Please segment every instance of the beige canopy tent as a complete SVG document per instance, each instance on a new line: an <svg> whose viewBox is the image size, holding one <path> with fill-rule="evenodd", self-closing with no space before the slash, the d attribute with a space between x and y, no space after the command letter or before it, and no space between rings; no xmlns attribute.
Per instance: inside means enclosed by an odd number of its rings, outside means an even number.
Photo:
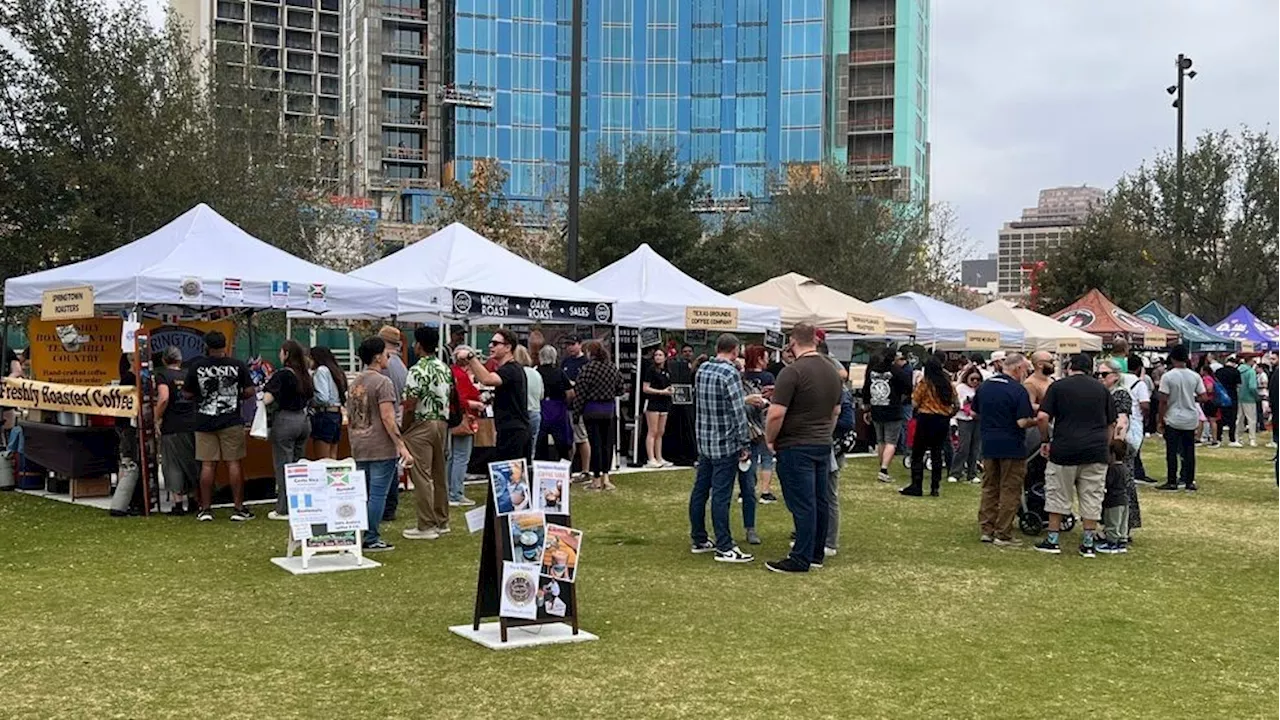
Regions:
<svg viewBox="0 0 1280 720"><path fill-rule="evenodd" d="M1066 325L1051 318L1017 306L1006 300L996 300L978 308L974 312L1006 325L1022 329L1025 334L1021 348L1008 348L1013 349L1071 353L1085 351L1096 352L1102 350L1102 338Z"/></svg>
<svg viewBox="0 0 1280 720"><path fill-rule="evenodd" d="M845 334L861 337L907 339L916 335L915 321L884 311L797 273L787 273L736 293L732 297L754 304L777 307L781 310L783 328L790 328L801 322L807 322L838 335Z"/></svg>

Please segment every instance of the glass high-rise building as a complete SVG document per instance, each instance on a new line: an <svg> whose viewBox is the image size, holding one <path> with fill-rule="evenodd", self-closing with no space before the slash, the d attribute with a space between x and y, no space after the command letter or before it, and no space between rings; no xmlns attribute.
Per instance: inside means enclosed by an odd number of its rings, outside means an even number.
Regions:
<svg viewBox="0 0 1280 720"><path fill-rule="evenodd" d="M584 0L583 155L587 163L601 146L619 150L632 141L661 141L675 146L683 162L703 161L714 207L730 207L743 198L767 199L769 175L792 165L811 166L826 161L851 164L862 178L893 182L898 197L926 197L928 169L928 0ZM381 34L414 32L415 63L426 63L413 82L434 80L436 87L382 88L379 102L358 86L364 78L401 74L404 62L380 47L385 73L371 66L379 53L366 52L361 72L349 73L351 110L380 116L361 137L369 141L392 137L387 122L395 120L396 148L363 148L363 158L380 158L381 171L366 161L367 188L393 192L379 203L399 219L419 220L442 181L467 179L478 160L496 157L508 171L507 196L535 204L567 186L571 0L384 0L383 18L394 8L396 26L384 19ZM422 28L401 27L410 13ZM373 30L354 22L352 34Z"/></svg>

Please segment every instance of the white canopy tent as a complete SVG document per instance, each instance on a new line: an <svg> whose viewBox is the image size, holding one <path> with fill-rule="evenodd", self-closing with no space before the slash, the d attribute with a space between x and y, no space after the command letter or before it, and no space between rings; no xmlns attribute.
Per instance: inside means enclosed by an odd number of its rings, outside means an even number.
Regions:
<svg viewBox="0 0 1280 720"><path fill-rule="evenodd" d="M802 322L807 322L830 332L829 341L835 337L880 337L906 340L916 334L916 324L913 320L887 312L798 273L786 273L734 294L733 297L743 301L778 307L781 311L783 326L790 328ZM858 323L875 327L871 334L848 331L851 317Z"/></svg>
<svg viewBox="0 0 1280 720"><path fill-rule="evenodd" d="M9 307L39 305L44 291L80 286L92 286L95 305L122 308L141 306L240 307L247 309L291 308L303 316L357 315L369 317L389 316L395 312L395 289L309 263L250 235L206 205L201 203L151 234L95 258L5 281L4 304ZM322 291L323 302L309 302L310 290ZM277 294L273 303L273 284Z"/></svg>
<svg viewBox="0 0 1280 720"><path fill-rule="evenodd" d="M619 325L641 328L685 329L688 308L716 308L736 311L737 326L725 329L756 333L781 329L781 314L778 308L749 303L720 293L690 277L657 253L647 244L642 244L635 251L582 280L579 284L591 290L616 297L616 320Z"/></svg>
<svg viewBox="0 0 1280 720"><path fill-rule="evenodd" d="M871 305L886 311L915 320L917 327L916 342L938 350L993 350L1003 347L1020 347L1025 332L970 311L912 291L874 301Z"/></svg>
<svg viewBox="0 0 1280 720"><path fill-rule="evenodd" d="M497 324L514 322L587 323L612 324L612 296L592 291L511 252L459 223L455 223L390 255L352 272L353 277L394 287L397 297L394 313L398 319L410 322L426 322L449 318L468 321L473 324ZM330 316L360 318L361 314L337 315L330 312Z"/></svg>
<svg viewBox="0 0 1280 720"><path fill-rule="evenodd" d="M974 312L1006 325L1022 329L1025 334L1023 342L1018 345L1012 345L1008 348L1035 351L1061 352L1102 351L1102 341L1100 337L1069 326L1054 319L1017 306L1007 300L999 299L973 310Z"/></svg>

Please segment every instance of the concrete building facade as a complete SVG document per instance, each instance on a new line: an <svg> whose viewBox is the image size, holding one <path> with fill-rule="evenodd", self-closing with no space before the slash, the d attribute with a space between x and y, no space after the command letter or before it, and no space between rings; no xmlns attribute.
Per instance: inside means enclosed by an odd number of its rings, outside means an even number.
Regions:
<svg viewBox="0 0 1280 720"><path fill-rule="evenodd" d="M1056 248L1073 230L1084 222L1093 206L1105 197L1106 191L1086 186L1072 186L1046 189L1040 192L1037 207L1023 209L1021 219L1005 223L999 231L997 280L999 296L1010 298L1025 298L1030 294L1032 278L1038 263L1045 261L1052 249Z"/></svg>

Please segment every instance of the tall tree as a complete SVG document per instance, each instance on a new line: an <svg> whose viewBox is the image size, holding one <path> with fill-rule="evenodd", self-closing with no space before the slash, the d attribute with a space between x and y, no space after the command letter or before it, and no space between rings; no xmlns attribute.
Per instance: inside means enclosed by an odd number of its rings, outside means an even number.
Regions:
<svg viewBox="0 0 1280 720"><path fill-rule="evenodd" d="M554 243L546 228L552 220L506 197L504 189L509 174L497 160L480 160L474 163L467 182L452 180L446 184L429 221L430 229L437 230L455 222L461 223L481 235L523 257L544 266L553 263Z"/></svg>

